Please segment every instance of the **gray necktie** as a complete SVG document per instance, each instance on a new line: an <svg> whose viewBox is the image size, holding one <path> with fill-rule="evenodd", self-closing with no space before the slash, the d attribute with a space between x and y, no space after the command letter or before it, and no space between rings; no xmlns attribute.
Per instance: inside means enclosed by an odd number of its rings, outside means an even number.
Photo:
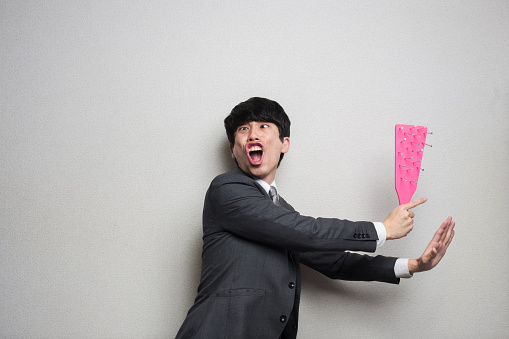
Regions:
<svg viewBox="0 0 509 339"><path fill-rule="evenodd" d="M270 186L269 195L275 205L280 206L281 206L281 204L279 200L279 196L275 187L274 186Z"/></svg>

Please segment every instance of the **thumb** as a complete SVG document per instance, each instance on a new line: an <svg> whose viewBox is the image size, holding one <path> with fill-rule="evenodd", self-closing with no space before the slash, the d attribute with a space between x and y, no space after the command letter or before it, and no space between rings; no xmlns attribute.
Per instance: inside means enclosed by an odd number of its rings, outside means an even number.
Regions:
<svg viewBox="0 0 509 339"><path fill-rule="evenodd" d="M423 254L423 261L427 263L427 262L431 262L433 258L437 255L437 249L434 247L433 246L430 250Z"/></svg>

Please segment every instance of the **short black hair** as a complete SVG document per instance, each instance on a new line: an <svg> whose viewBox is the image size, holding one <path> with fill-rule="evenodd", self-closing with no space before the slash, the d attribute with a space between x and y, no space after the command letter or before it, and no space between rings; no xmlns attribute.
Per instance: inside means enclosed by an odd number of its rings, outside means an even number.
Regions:
<svg viewBox="0 0 509 339"><path fill-rule="evenodd" d="M243 124L254 121L261 122L268 122L273 123L278 127L280 140L283 141L285 137L290 137L290 125L291 123L288 116L280 105L275 101L269 99L257 97L253 97L240 103L234 107L229 115L225 118L224 123L228 139L231 145L234 145L235 141L235 134L238 127ZM284 153L281 153L278 167L284 155Z"/></svg>

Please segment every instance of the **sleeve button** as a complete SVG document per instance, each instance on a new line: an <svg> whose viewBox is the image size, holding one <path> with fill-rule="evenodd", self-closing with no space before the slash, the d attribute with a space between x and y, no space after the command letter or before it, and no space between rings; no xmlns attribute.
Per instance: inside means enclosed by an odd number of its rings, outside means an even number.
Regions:
<svg viewBox="0 0 509 339"><path fill-rule="evenodd" d="M280 320L280 322L284 323L284 321L285 323L287 319L285 315L281 315Z"/></svg>

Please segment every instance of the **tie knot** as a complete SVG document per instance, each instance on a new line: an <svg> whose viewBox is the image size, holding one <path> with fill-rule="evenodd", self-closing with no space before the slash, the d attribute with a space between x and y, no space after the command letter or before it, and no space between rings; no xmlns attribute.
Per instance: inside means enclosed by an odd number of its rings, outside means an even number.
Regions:
<svg viewBox="0 0 509 339"><path fill-rule="evenodd" d="M280 206L281 206L278 195L277 190L274 186L270 186L270 188L269 193L270 197L275 205Z"/></svg>
<svg viewBox="0 0 509 339"><path fill-rule="evenodd" d="M270 186L270 188L269 193L272 198L274 196L277 195L277 190L274 186Z"/></svg>

